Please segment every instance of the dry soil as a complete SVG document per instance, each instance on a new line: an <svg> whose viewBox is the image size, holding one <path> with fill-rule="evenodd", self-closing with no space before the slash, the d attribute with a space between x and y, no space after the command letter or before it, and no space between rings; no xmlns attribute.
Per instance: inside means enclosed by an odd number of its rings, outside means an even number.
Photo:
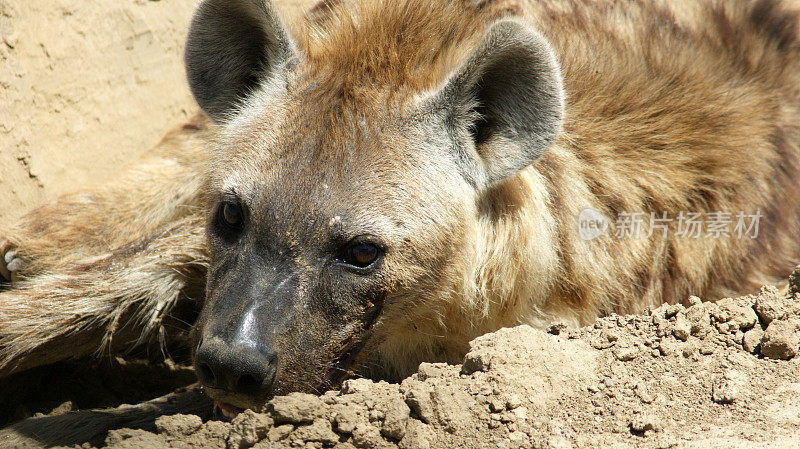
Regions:
<svg viewBox="0 0 800 449"><path fill-rule="evenodd" d="M319 396L299 393L273 399L261 413L246 411L230 422L184 414L159 417L150 431L125 428L104 433L99 441L79 447L140 448L437 448L603 448L626 447L661 448L800 448L800 295L765 287L759 294L707 304L693 297L689 307L664 305L643 316L609 316L584 329L569 329L556 323L547 332L524 326L503 330L474 339L462 365L422 364L417 373L397 384L360 379L347 380L341 388ZM39 415L0 433L0 442L12 447L41 447L36 432L44 432L49 416ZM63 404L49 414L69 419Z"/></svg>
<svg viewBox="0 0 800 449"><path fill-rule="evenodd" d="M28 210L67 191L101 181L157 143L171 126L180 123L197 109L185 82L182 55L185 33L196 0L0 0L0 229ZM290 23L301 15L315 0L274 0Z"/></svg>

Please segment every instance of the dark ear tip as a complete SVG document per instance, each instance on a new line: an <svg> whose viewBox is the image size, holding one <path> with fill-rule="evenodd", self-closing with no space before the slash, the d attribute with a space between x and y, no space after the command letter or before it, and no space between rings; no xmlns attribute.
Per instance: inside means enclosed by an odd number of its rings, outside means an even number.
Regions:
<svg viewBox="0 0 800 449"><path fill-rule="evenodd" d="M564 82L556 53L548 40L535 26L515 18L501 18L489 26L469 57L453 72L439 91L431 97L431 109L448 111L447 125L468 128L477 156L463 164L464 174L484 186L490 186L522 170L544 154L562 132L566 109Z"/></svg>
<svg viewBox="0 0 800 449"><path fill-rule="evenodd" d="M513 18L501 18L492 24L486 34L487 40L492 41L495 45L499 44L509 46L516 45L530 47L538 53L545 53L555 61L555 55L547 38L535 27L519 19Z"/></svg>
<svg viewBox="0 0 800 449"><path fill-rule="evenodd" d="M563 96L563 82L561 74L561 68L556 55L548 39L535 27L517 18L501 18L491 25L484 38L481 53L492 54L496 57L503 57L504 51L527 53L530 57L529 61L539 66L539 75L549 75L551 81L557 89L558 96Z"/></svg>
<svg viewBox="0 0 800 449"><path fill-rule="evenodd" d="M264 77L277 75L277 70L285 70L284 63L295 56L296 50L294 43L270 0L202 0L195 9L188 32L184 54L185 67L189 86L196 100L205 113L215 121L225 121L241 102L254 92L262 82Z"/></svg>
<svg viewBox="0 0 800 449"><path fill-rule="evenodd" d="M540 33L532 26L516 18L505 17L497 20L492 24L490 26L487 35L497 38L503 38L510 39L516 36L537 36L541 37Z"/></svg>
<svg viewBox="0 0 800 449"><path fill-rule="evenodd" d="M522 32L526 30L532 28L520 20L515 18L504 17L497 20L490 26L490 30L500 33L505 33L512 34L518 32Z"/></svg>

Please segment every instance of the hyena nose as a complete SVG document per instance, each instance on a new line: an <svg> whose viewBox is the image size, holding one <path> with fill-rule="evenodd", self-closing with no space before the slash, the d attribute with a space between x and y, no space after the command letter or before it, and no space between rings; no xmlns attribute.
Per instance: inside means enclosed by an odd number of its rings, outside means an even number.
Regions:
<svg viewBox="0 0 800 449"><path fill-rule="evenodd" d="M205 387L249 395L254 395L266 392L272 386L277 368L277 357L274 352L266 351L246 345L231 345L214 338L203 340L195 353L195 370L200 381Z"/></svg>

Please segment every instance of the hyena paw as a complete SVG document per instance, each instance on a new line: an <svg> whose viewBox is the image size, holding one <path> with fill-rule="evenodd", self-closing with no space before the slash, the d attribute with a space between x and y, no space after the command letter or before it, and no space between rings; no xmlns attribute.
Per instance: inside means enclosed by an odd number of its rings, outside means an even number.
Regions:
<svg viewBox="0 0 800 449"><path fill-rule="evenodd" d="M22 267L24 262L19 252L10 242L4 241L0 241L0 279L9 282L17 281L18 276L17 274Z"/></svg>

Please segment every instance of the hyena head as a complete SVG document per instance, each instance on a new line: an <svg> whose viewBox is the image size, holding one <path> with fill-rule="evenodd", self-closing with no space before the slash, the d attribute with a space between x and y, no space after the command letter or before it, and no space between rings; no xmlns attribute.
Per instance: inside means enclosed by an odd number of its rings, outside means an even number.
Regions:
<svg viewBox="0 0 800 449"><path fill-rule="evenodd" d="M335 11L327 29L313 28L299 40L290 35L270 3L259 0L203 0L194 16L186 49L187 74L194 94L202 108L219 125L208 176L209 204L207 231L211 259L205 304L197 325L195 363L199 378L216 400L244 408L259 408L271 395L297 391L315 391L338 382L349 373L381 363L388 371L406 366L399 360L421 351L437 352L424 328L447 318L444 303L456 301L474 254L474 229L480 201L487 191L539 158L560 131L564 108L560 73L552 51L540 34L521 22L505 19L480 25L478 19L442 20L439 15L459 14L442 6L399 8L387 1L361 5L356 19L352 8Z"/></svg>

